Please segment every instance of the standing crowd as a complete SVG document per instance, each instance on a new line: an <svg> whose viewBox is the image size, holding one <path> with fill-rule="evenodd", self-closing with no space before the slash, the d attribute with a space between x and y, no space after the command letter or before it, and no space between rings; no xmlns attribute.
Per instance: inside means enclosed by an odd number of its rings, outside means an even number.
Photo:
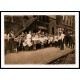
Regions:
<svg viewBox="0 0 80 80"><path fill-rule="evenodd" d="M62 32L58 32L60 33L55 35L51 34L48 34L40 31L35 33L31 33L31 31L28 32L30 33L24 32L26 33L22 32L19 36L16 37L12 28L10 31L10 33L6 34L4 34L4 38L5 42L4 40L5 44L5 53L7 53L7 51L10 51L10 53L22 51L35 50L48 47L56 47L57 49L57 47L61 49L59 50L64 50L64 45L65 43L66 47L69 47L74 48L75 44L75 35L71 34L68 34L66 35Z"/></svg>

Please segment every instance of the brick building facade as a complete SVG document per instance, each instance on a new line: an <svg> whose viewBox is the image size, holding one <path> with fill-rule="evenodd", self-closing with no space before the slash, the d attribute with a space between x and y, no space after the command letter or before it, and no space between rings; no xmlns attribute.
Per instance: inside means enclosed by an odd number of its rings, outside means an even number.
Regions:
<svg viewBox="0 0 80 80"><path fill-rule="evenodd" d="M53 34L54 34L54 35L59 33L60 31L64 31L65 33L70 32L68 33L72 32L76 32L74 31L75 27L75 16L73 15L34 15L30 16L32 15L25 16L27 15L21 16L13 16L8 15L4 16L4 26L5 30L4 28L5 33L8 33L10 29L14 29L15 33L15 34L22 31L27 31L27 33L30 29L32 32L38 32L36 31L41 30L48 33Z"/></svg>

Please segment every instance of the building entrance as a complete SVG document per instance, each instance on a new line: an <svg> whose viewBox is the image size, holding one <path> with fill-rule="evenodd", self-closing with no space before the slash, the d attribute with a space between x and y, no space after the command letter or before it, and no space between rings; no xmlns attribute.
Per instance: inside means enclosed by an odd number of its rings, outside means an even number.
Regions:
<svg viewBox="0 0 80 80"><path fill-rule="evenodd" d="M52 27L52 33L54 36L54 27Z"/></svg>

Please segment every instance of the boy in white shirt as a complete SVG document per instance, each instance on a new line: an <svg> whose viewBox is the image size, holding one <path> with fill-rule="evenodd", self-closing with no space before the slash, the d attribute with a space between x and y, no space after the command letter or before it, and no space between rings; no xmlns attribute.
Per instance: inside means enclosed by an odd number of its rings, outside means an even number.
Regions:
<svg viewBox="0 0 80 80"><path fill-rule="evenodd" d="M62 31L61 36L61 50L64 50L64 38L65 36Z"/></svg>

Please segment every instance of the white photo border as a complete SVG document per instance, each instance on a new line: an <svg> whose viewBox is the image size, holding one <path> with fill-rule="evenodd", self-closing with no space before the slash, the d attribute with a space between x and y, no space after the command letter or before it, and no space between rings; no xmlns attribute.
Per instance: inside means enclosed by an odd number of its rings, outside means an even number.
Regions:
<svg viewBox="0 0 80 80"><path fill-rule="evenodd" d="M25 11L27 12L1 12L1 68L79 68L79 12L73 12L75 11L71 12L53 12L55 11L51 12L29 12ZM75 35L76 39L75 37L76 41L75 39L76 44L75 42L76 47L75 52L76 53L75 60L76 58L75 62L76 60L75 64L69 64L61 65L63 64L57 65L58 64L54 65L48 65L50 64L46 65L40 64L36 65L30 64L31 65L25 64L24 65L18 64L13 64L15 65L9 64L10 65L6 64L5 65L4 51L4 35L3 37L4 33L4 15L75 15Z"/></svg>

